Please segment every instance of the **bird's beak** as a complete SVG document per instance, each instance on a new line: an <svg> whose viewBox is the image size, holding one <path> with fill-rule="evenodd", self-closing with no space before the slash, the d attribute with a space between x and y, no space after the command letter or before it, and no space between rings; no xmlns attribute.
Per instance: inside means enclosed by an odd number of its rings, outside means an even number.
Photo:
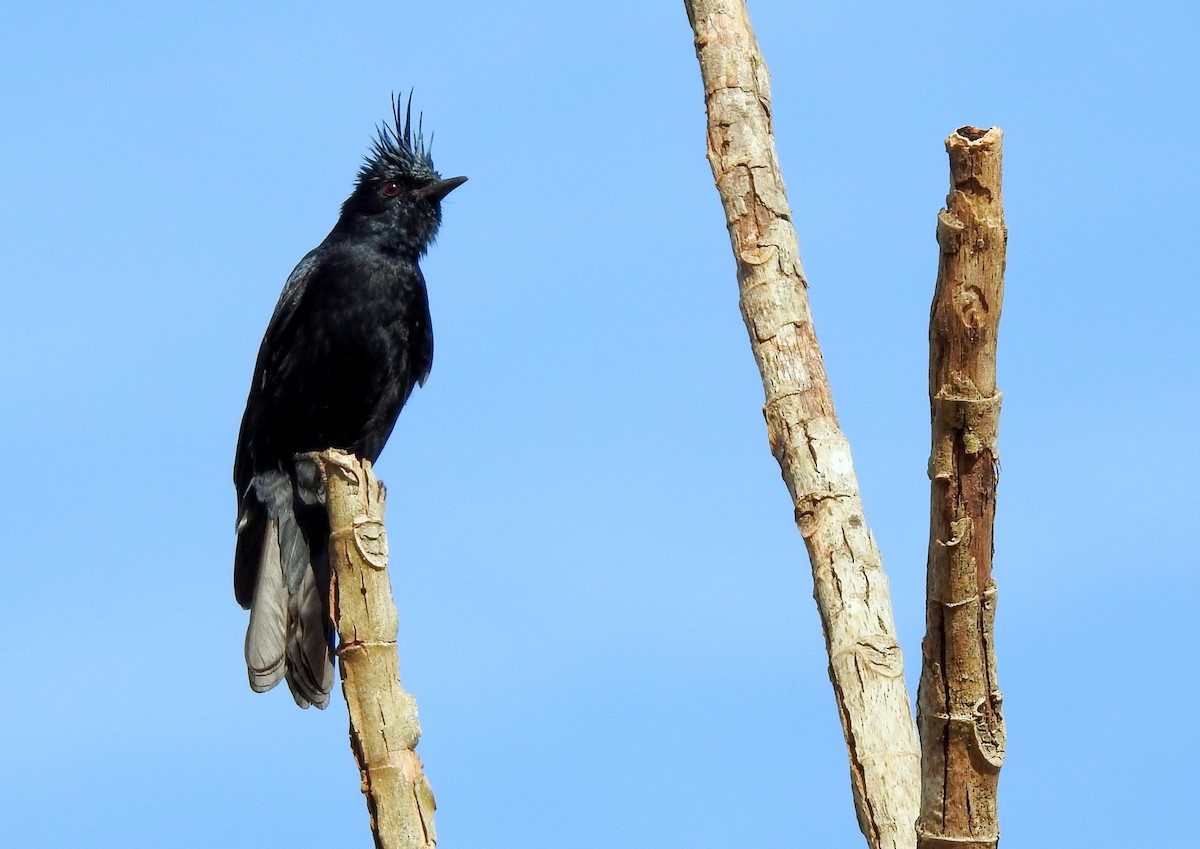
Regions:
<svg viewBox="0 0 1200 849"><path fill-rule="evenodd" d="M437 181L417 189L412 194L417 197L440 201L456 188L466 182L468 178L464 176L460 176Z"/></svg>

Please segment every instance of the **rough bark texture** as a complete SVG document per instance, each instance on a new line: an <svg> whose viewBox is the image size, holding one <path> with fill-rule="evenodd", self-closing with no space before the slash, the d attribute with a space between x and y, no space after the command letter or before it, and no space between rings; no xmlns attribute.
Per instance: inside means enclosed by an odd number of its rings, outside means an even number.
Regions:
<svg viewBox="0 0 1200 849"><path fill-rule="evenodd" d="M330 521L331 611L339 636L338 655L344 694L349 710L351 745L360 770L376 846L380 849L434 849L436 842L433 819L434 799L415 749L420 736L415 699L400 685L397 647L398 615L392 597L388 573L388 547L384 522L385 488L374 476L370 461L332 450L309 456L319 466Z"/></svg>
<svg viewBox="0 0 1200 849"><path fill-rule="evenodd" d="M849 754L851 782L860 825L870 847L914 847L919 789L919 755L886 580L876 544L866 524L848 443L840 430L822 358L813 327L799 251L773 142L768 74L741 0L685 0L703 78L708 117L708 156L725 209L737 270L741 307L765 389L765 414L770 444L794 502L796 520L807 547L830 660L829 669Z"/></svg>
<svg viewBox="0 0 1200 849"><path fill-rule="evenodd" d="M951 189L936 230L941 252L930 326L930 392L932 425L931 482L931 525L928 561L927 627L918 700L918 723L922 747L922 792L917 844L923 849L996 847L999 837L996 798L998 776L1005 749L1005 732L997 683L993 635L996 589L992 577L993 529L998 462L996 445L1001 396L996 387L996 344L1003 292L1006 234L1001 198L1001 131L962 127L946 140L951 170Z"/></svg>

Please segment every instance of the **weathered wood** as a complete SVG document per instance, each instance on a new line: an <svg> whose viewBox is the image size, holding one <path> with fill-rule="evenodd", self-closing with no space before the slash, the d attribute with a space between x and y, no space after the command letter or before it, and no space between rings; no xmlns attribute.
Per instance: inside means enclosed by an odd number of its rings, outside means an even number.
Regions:
<svg viewBox="0 0 1200 849"><path fill-rule="evenodd" d="M360 772L377 849L433 849L436 845L433 816L435 802L415 749L420 736L415 699L400 686L397 646L398 618L388 575L388 546L384 521L385 489L374 475L370 461L333 450L306 456L317 464L323 485L330 524L331 612L339 636L338 655L344 694L349 710L351 744Z"/></svg>
<svg viewBox="0 0 1200 849"><path fill-rule="evenodd" d="M937 235L941 251L930 325L930 396L932 427L930 536L927 581L927 626L918 699L918 721L922 750L922 793L917 845L922 849L993 849L999 840L996 791L1005 749L1005 732L995 666L994 631L996 588L992 577L993 527L999 458L996 446L1001 399L996 383L996 344L1002 302L1007 238L1001 198L1001 130L962 127L946 140L952 180L946 208L939 213Z"/></svg>
<svg viewBox="0 0 1200 849"><path fill-rule="evenodd" d="M840 428L812 321L798 246L772 136L768 73L742 0L685 0L702 74L708 117L708 157L724 206L737 269L741 308L765 388L765 415L770 445L794 503L795 517L806 544L830 661L829 669L848 750L852 790L860 826L871 848L908 849L914 846L919 787L919 755L887 584L878 549L865 519L848 443Z"/></svg>

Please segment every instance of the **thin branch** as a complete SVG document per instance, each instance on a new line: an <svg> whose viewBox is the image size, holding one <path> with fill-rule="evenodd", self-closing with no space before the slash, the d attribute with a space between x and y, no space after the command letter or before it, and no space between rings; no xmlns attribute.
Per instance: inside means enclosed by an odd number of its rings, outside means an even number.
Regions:
<svg viewBox="0 0 1200 849"><path fill-rule="evenodd" d="M377 849L435 849L434 799L415 749L420 736L416 702L400 685L397 648L398 616L392 597L388 573L388 547L384 521L385 489L375 477L370 462L342 452L331 450L305 457L316 463L320 473L330 525L331 611L339 636L338 654L344 693L349 711L351 745L359 767Z"/></svg>
<svg viewBox="0 0 1200 849"><path fill-rule="evenodd" d="M830 662L830 672L849 755L851 782L859 823L870 848L909 849L914 846L919 786L918 750L886 579L877 547L866 523L848 443L839 427L822 357L813 328L797 240L774 147L768 74L742 0L685 0L703 78L708 118L708 157L725 209L737 270L741 307L765 389L765 415L770 443L794 503L796 520L807 546Z"/></svg>
<svg viewBox="0 0 1200 849"><path fill-rule="evenodd" d="M996 344L1002 301L1007 236L1001 198L1001 130L962 127L946 140L952 180L946 208L939 213L937 236L941 251L930 325L930 395L932 424L930 544L928 557L927 626L918 701L918 723L922 747L922 792L918 844L921 849L995 849L999 838L996 791L1006 744L994 652L995 583L992 579L993 529L998 463L996 444L1001 398L996 385Z"/></svg>

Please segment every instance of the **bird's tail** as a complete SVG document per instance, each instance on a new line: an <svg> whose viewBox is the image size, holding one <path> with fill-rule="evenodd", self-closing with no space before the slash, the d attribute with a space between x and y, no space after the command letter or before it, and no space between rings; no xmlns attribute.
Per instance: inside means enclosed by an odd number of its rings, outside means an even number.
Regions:
<svg viewBox="0 0 1200 849"><path fill-rule="evenodd" d="M333 682L332 630L328 608L329 576L326 533L318 520L315 527L302 529L298 511L310 518L318 513L295 499L292 480L284 471L272 471L256 475L245 497L238 526L239 534L253 535L245 541L249 553L257 552L257 571L250 603L250 619L245 642L245 655L251 689L261 693L270 689L285 677L296 703L304 709L310 705L325 708ZM239 550L239 569L244 554Z"/></svg>

